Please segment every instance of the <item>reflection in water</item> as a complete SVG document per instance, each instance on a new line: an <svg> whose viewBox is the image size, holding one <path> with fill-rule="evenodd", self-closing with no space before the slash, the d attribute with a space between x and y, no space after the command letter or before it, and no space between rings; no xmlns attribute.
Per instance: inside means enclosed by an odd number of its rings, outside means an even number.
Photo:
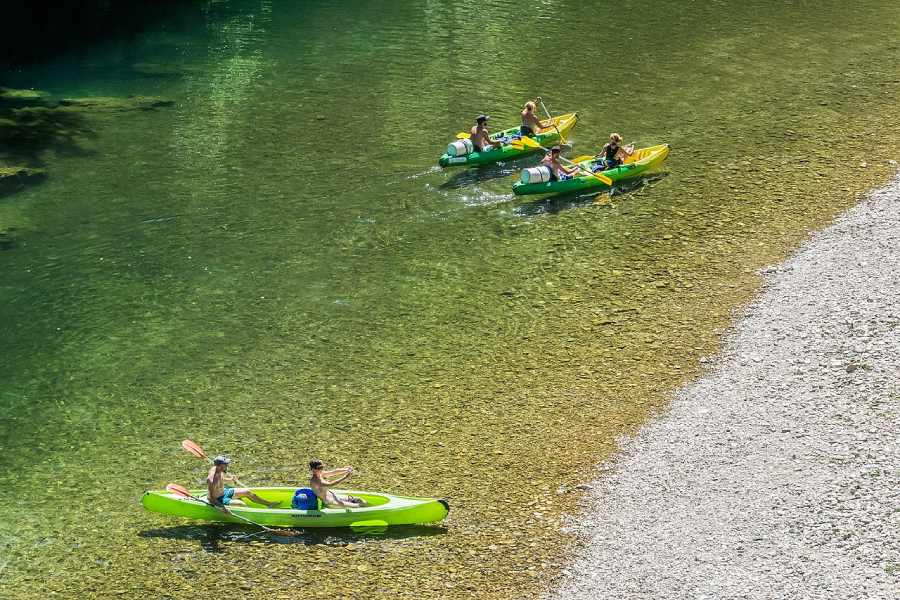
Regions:
<svg viewBox="0 0 900 600"><path fill-rule="evenodd" d="M210 27L214 29L213 41L208 48L213 69L211 73L192 73L186 76L186 93L195 101L184 105L174 132L175 150L180 162L209 177L221 177L229 161L227 157L235 142L234 135L238 126L254 116L246 112L254 82L261 76L265 63L265 51L263 47L272 15L271 0L260 0L256 10L246 10L230 16L219 23L211 20Z"/></svg>

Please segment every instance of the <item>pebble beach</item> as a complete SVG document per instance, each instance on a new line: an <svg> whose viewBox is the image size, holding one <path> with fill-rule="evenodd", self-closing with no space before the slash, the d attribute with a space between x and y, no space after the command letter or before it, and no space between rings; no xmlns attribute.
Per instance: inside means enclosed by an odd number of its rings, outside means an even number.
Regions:
<svg viewBox="0 0 900 600"><path fill-rule="evenodd" d="M787 262L762 270L765 282L759 296L742 312L718 355L709 361L706 376L675 393L671 406L630 439L622 441L621 453L589 488L582 513L568 526L583 542L548 598L634 598L737 598L894 599L900 596L900 309L900 178L895 178L806 242Z"/></svg>

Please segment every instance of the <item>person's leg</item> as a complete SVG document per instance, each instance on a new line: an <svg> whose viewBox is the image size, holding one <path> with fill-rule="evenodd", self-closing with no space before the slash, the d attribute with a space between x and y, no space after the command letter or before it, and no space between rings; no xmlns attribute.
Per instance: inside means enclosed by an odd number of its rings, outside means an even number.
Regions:
<svg viewBox="0 0 900 600"><path fill-rule="evenodd" d="M250 490L246 488L234 489L234 498L247 498L255 503L263 505L270 508L278 505L279 501L270 502L265 500L258 496Z"/></svg>
<svg viewBox="0 0 900 600"><path fill-rule="evenodd" d="M368 505L364 501L358 498L350 496L339 496L330 490L327 495L327 501L325 502L326 506L335 507L357 508Z"/></svg>
<svg viewBox="0 0 900 600"><path fill-rule="evenodd" d="M337 499L337 501L341 506L349 508L357 508L365 506L366 504L364 501L358 498L349 495L347 496L335 496Z"/></svg>

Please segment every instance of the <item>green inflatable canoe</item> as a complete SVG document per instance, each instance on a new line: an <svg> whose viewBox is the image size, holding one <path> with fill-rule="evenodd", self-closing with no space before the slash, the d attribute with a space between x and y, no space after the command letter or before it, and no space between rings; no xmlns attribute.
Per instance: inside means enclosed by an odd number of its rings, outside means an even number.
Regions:
<svg viewBox="0 0 900 600"><path fill-rule="evenodd" d="M442 155L439 160L439 165L443 167L454 166L472 166L488 164L500 161L518 158L538 151L541 149L527 147L518 149L511 146L509 142L516 138L520 137L520 130L518 126L490 135L491 140L506 140L501 148L490 148L480 152L472 151L471 141L466 140L458 140L448 145L448 152ZM532 138L541 145L547 147L557 144L560 140L560 132L565 139L578 120L577 113L569 113L552 118L553 126L544 129Z"/></svg>
<svg viewBox="0 0 900 600"><path fill-rule="evenodd" d="M319 502L320 508L315 510L299 510L291 508L291 502L296 488L279 487L253 488L253 492L267 501L280 501L279 505L273 508L266 508L252 503L245 498L246 506L230 505L229 510L259 524L271 527L291 528L405 525L441 522L449 512L449 503L442 499L407 497L362 491L334 490L339 494L349 494L365 500L369 506L358 508L323 508ZM142 505L148 510L164 514L201 520L226 522L246 525L246 522L198 500L183 498L163 490L146 491L142 498ZM191 491L192 495L205 500L205 491Z"/></svg>
<svg viewBox="0 0 900 600"><path fill-rule="evenodd" d="M600 172L615 183L648 174L658 168L667 157L669 152L669 144L662 144L637 150L629 157L625 161L623 165ZM608 189L608 186L595 177L585 174L561 181L525 182L525 178L530 179L523 170L522 180L513 185L513 191L516 195L553 194L593 189ZM592 171L596 161L591 159L580 162L579 166L584 167ZM527 169L529 176L535 169Z"/></svg>

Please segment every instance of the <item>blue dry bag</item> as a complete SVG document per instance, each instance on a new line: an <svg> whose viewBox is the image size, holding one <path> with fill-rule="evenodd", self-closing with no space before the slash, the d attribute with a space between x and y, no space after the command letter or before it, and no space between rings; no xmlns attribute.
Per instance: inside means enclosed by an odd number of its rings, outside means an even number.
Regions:
<svg viewBox="0 0 900 600"><path fill-rule="evenodd" d="M296 490L292 499L292 508L299 510L316 510L318 507L318 501L314 491L310 488L301 488Z"/></svg>

